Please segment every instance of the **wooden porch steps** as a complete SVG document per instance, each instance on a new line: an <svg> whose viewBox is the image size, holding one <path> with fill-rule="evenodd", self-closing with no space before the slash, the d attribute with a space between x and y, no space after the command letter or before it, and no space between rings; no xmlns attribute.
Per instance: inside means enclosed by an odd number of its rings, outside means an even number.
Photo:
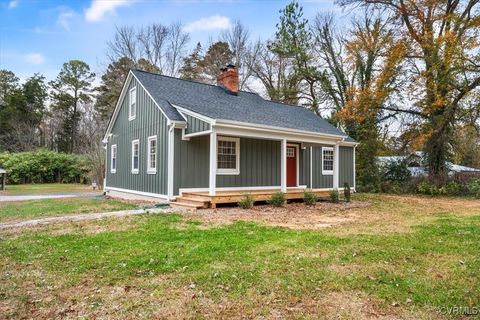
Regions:
<svg viewBox="0 0 480 320"><path fill-rule="evenodd" d="M203 208L208 208L209 206L209 199L204 197L184 194L180 197L177 197L175 201L171 203L171 206L175 208L183 209L187 209L193 210Z"/></svg>

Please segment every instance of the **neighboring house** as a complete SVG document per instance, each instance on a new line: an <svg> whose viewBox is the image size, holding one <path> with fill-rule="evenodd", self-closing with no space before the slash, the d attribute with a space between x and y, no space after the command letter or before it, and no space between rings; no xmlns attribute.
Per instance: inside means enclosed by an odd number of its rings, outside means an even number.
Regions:
<svg viewBox="0 0 480 320"><path fill-rule="evenodd" d="M424 153L420 151L416 151L408 155L402 156L387 156L377 157L381 165L384 165L390 162L400 162L405 161L408 169L411 173L413 177L423 176L428 174L428 171L425 166L425 162ZM449 175L452 175L456 173L460 173L479 172L480 174L480 169L454 164L451 162L447 162L446 164L449 169Z"/></svg>
<svg viewBox="0 0 480 320"><path fill-rule="evenodd" d="M136 70L129 72L104 138L107 151L105 190L112 192L172 200L186 192L203 192L211 196L221 191L236 191L243 192L259 190L276 189L283 191L309 188L327 191L341 187L346 182L355 189L355 141L320 117L303 107L268 101L253 93L238 90L238 73L234 66L230 65L223 69L218 78L218 85L204 84Z"/></svg>

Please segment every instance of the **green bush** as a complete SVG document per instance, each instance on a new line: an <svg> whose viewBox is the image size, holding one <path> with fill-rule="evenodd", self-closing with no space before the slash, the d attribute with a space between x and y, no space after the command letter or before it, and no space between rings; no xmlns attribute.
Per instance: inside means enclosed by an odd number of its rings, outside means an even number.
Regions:
<svg viewBox="0 0 480 320"><path fill-rule="evenodd" d="M238 203L239 206L244 209L248 209L252 208L255 202L255 201L254 197L250 194L244 194L242 198Z"/></svg>
<svg viewBox="0 0 480 320"><path fill-rule="evenodd" d="M339 194L338 190L332 190L330 193L330 200L335 203L338 203L339 201Z"/></svg>
<svg viewBox="0 0 480 320"><path fill-rule="evenodd" d="M384 165L382 169L382 177L384 181L403 183L409 181L411 178L411 173L408 169L407 162L405 161L390 161Z"/></svg>
<svg viewBox="0 0 480 320"><path fill-rule="evenodd" d="M272 194L271 198L267 202L272 205L276 207L280 207L283 206L286 201L286 198L284 193L282 192L277 192L273 194Z"/></svg>
<svg viewBox="0 0 480 320"><path fill-rule="evenodd" d="M40 149L36 151L16 153L0 153L0 167L7 169L7 179L9 184L32 183L52 183L56 182L67 183L83 183L88 181L88 177L89 169L88 164L85 158L81 156L62 153Z"/></svg>
<svg viewBox="0 0 480 320"><path fill-rule="evenodd" d="M444 186L445 190L445 193L449 195L458 195L462 193L463 189L462 185L461 184L454 181L451 181Z"/></svg>
<svg viewBox="0 0 480 320"><path fill-rule="evenodd" d="M344 185L344 197L346 202L351 202L351 189L349 183L345 182Z"/></svg>
<svg viewBox="0 0 480 320"><path fill-rule="evenodd" d="M303 200L306 205L312 205L316 203L318 199L318 196L314 193L310 191L304 189Z"/></svg>
<svg viewBox="0 0 480 320"><path fill-rule="evenodd" d="M480 198L480 179L475 179L477 180L472 180L467 186L469 192L478 198Z"/></svg>

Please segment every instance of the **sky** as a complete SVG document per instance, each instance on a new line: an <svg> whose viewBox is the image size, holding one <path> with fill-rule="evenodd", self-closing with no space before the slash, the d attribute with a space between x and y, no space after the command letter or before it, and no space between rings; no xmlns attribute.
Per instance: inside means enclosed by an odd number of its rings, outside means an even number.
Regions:
<svg viewBox="0 0 480 320"><path fill-rule="evenodd" d="M248 27L253 39L261 38L266 39L272 36L279 18L279 11L290 1L278 0L251 0L237 1L219 0L215 1L185 0L78 0L66 1L0 0L0 69L12 70L20 79L25 79L37 72L44 74L49 80L55 78L64 62L74 59L86 61L95 73L100 74L104 71L108 62L106 56L106 42L114 36L116 26L139 26L155 23L166 25L180 21L191 36L190 44L192 48L199 40L204 46L212 39L216 39L222 31L227 30L235 20L239 20ZM304 16L310 20L319 12L331 12L340 17L348 15L335 5L333 0L307 0L299 2L304 8Z"/></svg>

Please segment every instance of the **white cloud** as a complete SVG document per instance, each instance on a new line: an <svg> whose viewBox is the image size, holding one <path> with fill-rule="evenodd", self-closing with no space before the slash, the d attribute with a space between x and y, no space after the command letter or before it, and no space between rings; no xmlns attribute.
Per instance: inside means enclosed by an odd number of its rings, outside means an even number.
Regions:
<svg viewBox="0 0 480 320"><path fill-rule="evenodd" d="M66 9L61 12L60 13L57 19L57 24L64 28L65 30L70 31L70 20L74 17L75 13L73 10L70 9Z"/></svg>
<svg viewBox="0 0 480 320"><path fill-rule="evenodd" d="M27 53L29 54L25 54L24 57L25 62L35 65L42 64L45 60L44 56L40 53Z"/></svg>
<svg viewBox="0 0 480 320"><path fill-rule="evenodd" d="M8 5L9 10L10 9L13 9L17 7L19 2L18 0L11 0Z"/></svg>
<svg viewBox="0 0 480 320"><path fill-rule="evenodd" d="M115 12L116 8L129 5L136 0L92 0L90 7L86 9L85 14L85 19L90 22L97 22L102 20L106 14Z"/></svg>
<svg viewBox="0 0 480 320"><path fill-rule="evenodd" d="M213 30L217 29L222 30L227 29L231 27L231 22L229 18L224 16L218 15L207 17L188 23L183 29L187 32L191 32L201 30Z"/></svg>

